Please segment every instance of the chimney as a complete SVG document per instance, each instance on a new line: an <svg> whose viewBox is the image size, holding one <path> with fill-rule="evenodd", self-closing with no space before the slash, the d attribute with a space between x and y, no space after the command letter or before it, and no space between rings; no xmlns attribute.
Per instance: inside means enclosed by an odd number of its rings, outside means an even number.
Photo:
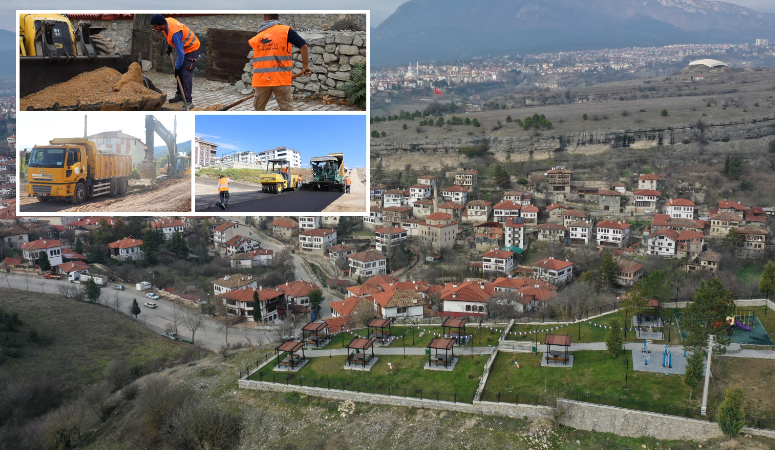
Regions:
<svg viewBox="0 0 775 450"><path fill-rule="evenodd" d="M456 299L456 293L453 293L452 296L453 299Z"/></svg>
<svg viewBox="0 0 775 450"><path fill-rule="evenodd" d="M457 282L453 283L453 288L457 288L457 283L455 283Z"/></svg>
<svg viewBox="0 0 775 450"><path fill-rule="evenodd" d="M260 287L259 285L259 289L261 292L263 287L261 285Z"/></svg>

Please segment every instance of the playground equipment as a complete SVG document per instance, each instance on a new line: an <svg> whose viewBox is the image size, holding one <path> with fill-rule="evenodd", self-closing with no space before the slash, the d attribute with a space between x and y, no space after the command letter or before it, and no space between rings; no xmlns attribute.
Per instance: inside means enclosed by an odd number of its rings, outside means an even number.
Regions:
<svg viewBox="0 0 775 450"><path fill-rule="evenodd" d="M663 367L670 368L672 368L672 354L669 350L668 346L666 344L664 347L662 368Z"/></svg>
<svg viewBox="0 0 775 450"><path fill-rule="evenodd" d="M755 327L755 315L753 310L743 309L736 309L734 315L735 316L727 316L726 321L730 326L736 326L741 329L745 331L750 331L750 329Z"/></svg>

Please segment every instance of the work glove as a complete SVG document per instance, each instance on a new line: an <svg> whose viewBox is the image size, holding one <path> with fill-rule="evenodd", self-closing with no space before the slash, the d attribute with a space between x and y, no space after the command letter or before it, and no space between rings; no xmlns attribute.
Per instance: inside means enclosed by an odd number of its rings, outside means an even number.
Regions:
<svg viewBox="0 0 775 450"><path fill-rule="evenodd" d="M175 69L175 74L176 78L178 78L182 80L182 69L178 68Z"/></svg>
<svg viewBox="0 0 775 450"><path fill-rule="evenodd" d="M167 55L171 55L173 50L172 51L172 47L168 46L167 49L166 53Z"/></svg>

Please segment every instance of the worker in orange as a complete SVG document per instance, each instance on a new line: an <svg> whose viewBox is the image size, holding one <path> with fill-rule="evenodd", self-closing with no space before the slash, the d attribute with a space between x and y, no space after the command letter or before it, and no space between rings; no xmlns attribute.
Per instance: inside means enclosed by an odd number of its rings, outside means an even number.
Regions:
<svg viewBox="0 0 775 450"><path fill-rule="evenodd" d="M167 42L167 55L171 54L174 48L177 55L174 65L175 69L175 77L180 80L175 97L169 99L169 103L176 103L186 100L189 108L193 107L192 96L193 72L200 53L200 42L196 35L185 25L173 18L166 18L160 14L154 14L149 21L154 31L163 33Z"/></svg>
<svg viewBox="0 0 775 450"><path fill-rule="evenodd" d="M219 205L222 210L226 210L229 199L229 186L233 181L233 180L220 174L218 182L218 191L220 199L220 203Z"/></svg>
<svg viewBox="0 0 775 450"><path fill-rule="evenodd" d="M299 175L298 180L298 190L301 190L302 188L303 179L302 175Z"/></svg>
<svg viewBox="0 0 775 450"><path fill-rule="evenodd" d="M253 67L252 85L255 89L254 100L254 110L263 111L273 93L281 111L293 111L293 105L291 81L294 63L292 57L292 46L299 48L302 60L302 68L301 75L312 74L308 64L308 49L306 41L302 38L290 27L279 23L279 14L264 14L264 21L259 28L258 34L248 41L253 51L253 57L251 61Z"/></svg>
<svg viewBox="0 0 775 450"><path fill-rule="evenodd" d="M282 175L285 181L288 182L289 182L288 175L288 169L287 167L283 167L282 170Z"/></svg>
<svg viewBox="0 0 775 450"><path fill-rule="evenodd" d="M348 174L345 179L346 193L348 193L348 195L351 191L351 178L349 174Z"/></svg>

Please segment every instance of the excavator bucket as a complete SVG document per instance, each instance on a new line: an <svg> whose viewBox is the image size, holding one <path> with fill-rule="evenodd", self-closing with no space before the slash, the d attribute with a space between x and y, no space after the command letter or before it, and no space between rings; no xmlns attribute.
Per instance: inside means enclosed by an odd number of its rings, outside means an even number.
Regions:
<svg viewBox="0 0 775 450"><path fill-rule="evenodd" d="M156 162L148 162L144 161L136 164L135 168L140 176L142 178L146 178L152 180L152 184L156 179Z"/></svg>

